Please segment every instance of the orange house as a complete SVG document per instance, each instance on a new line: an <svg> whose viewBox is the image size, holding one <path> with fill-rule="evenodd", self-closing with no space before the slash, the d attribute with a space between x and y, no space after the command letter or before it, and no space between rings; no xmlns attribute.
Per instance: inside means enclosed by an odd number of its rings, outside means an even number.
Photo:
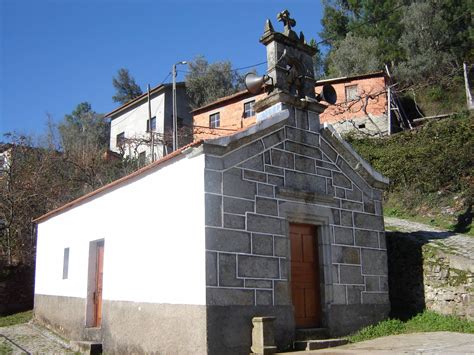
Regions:
<svg viewBox="0 0 474 355"><path fill-rule="evenodd" d="M320 123L330 123L340 133L346 133L353 130L357 130L372 135L376 135L380 132L384 135L388 133L388 118L387 93L386 88L387 80L383 71L361 75L316 81L315 92L320 93L324 84L329 84L333 86L337 94L337 100L335 104L329 106L320 116ZM224 97L192 111L193 118L194 140L206 139L226 135L255 124L256 116L253 107L255 102L267 96L267 92L254 95L246 90Z"/></svg>
<svg viewBox="0 0 474 355"><path fill-rule="evenodd" d="M191 111L193 118L194 140L213 138L220 136L227 135L246 127L253 125L256 121L256 115L253 106L256 101L266 96L266 93L255 95L250 93L246 90L224 97L209 104Z"/></svg>
<svg viewBox="0 0 474 355"><path fill-rule="evenodd" d="M346 133L353 130L357 130L374 135L381 133L385 135L388 133L388 115L387 80L384 71L361 75L316 81L315 89L317 93L321 92L323 85L329 84L333 86L337 95L337 102L333 105L329 105L327 109L320 115L320 123L330 123L340 133Z"/></svg>

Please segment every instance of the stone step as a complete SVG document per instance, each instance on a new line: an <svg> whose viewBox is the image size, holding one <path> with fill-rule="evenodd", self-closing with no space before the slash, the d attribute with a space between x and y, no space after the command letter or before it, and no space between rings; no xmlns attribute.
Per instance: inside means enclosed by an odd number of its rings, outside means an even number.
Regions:
<svg viewBox="0 0 474 355"><path fill-rule="evenodd" d="M80 352L82 354L93 355L97 355L102 354L102 345L101 343L86 341L72 341L71 340L70 345L74 351Z"/></svg>
<svg viewBox="0 0 474 355"><path fill-rule="evenodd" d="M296 341L315 340L327 339L329 337L329 333L327 328L308 328L304 329L296 329Z"/></svg>
<svg viewBox="0 0 474 355"><path fill-rule="evenodd" d="M347 344L348 343L348 339L323 339L321 340L317 340L295 341L294 344L294 350L315 350L328 348L335 347Z"/></svg>

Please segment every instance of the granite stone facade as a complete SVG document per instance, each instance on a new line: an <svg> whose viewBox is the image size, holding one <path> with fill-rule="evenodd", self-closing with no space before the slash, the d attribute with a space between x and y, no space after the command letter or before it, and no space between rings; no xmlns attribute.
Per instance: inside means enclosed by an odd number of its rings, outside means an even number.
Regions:
<svg viewBox="0 0 474 355"><path fill-rule="evenodd" d="M387 280L387 259L380 187L371 186L352 166L354 162L350 152L337 146L337 140L329 129L318 129L316 113L287 106L289 118L247 138L244 144L234 149L213 146L213 141L207 141L204 150L206 154L205 180L207 304L211 306L291 306L290 281L290 246L288 230L289 222L317 224L321 266L323 324L331 327L331 310L333 306L384 305L376 309L382 313L369 315L370 320L382 318L387 315L389 308ZM350 324L339 326L347 329L358 328ZM344 333L343 329L334 329L334 333ZM367 313L374 309L365 307ZM357 318L347 321L357 323Z"/></svg>

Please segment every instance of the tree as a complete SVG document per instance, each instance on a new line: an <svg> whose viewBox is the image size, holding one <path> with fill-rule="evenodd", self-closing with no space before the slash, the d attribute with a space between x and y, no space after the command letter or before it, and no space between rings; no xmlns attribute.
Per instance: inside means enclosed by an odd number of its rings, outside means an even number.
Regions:
<svg viewBox="0 0 474 355"><path fill-rule="evenodd" d="M453 23L450 15L443 9L444 5L435 0L429 0L424 2L416 2L406 7L401 23L404 27L404 31L399 40L399 44L404 50L406 57L397 67L395 73L399 81L407 85L418 83L446 81L448 75L461 66L462 60L466 58L466 51L463 44L453 46L453 40L463 35L462 30ZM462 20L462 13L456 20Z"/></svg>
<svg viewBox="0 0 474 355"><path fill-rule="evenodd" d="M14 134L8 136L10 143L5 151L6 161L4 168L0 173L0 221L2 225L0 229L0 259L5 258L8 265L19 264L34 265L35 246L34 227L30 220L57 206L57 202L61 200L67 190L65 182L58 173L63 168L60 154L34 145L31 138Z"/></svg>
<svg viewBox="0 0 474 355"><path fill-rule="evenodd" d="M325 66L323 54L321 52L315 40L316 39L311 39L309 45L316 49L316 53L313 57L313 63L314 75L316 80L321 79L324 75Z"/></svg>
<svg viewBox="0 0 474 355"><path fill-rule="evenodd" d="M331 6L330 4L326 3L324 7L324 13L321 22L323 29L319 34L323 41L323 42L330 46L334 42L344 39L348 31L349 19L345 13L341 8L336 8L335 5Z"/></svg>
<svg viewBox="0 0 474 355"><path fill-rule="evenodd" d="M322 21L323 31L319 34L329 48L328 63L327 67L331 70L332 53L343 48L366 49L367 43L356 44L357 41L370 41L372 51L370 55L376 57L376 62L386 64L395 69L400 66L398 81L435 81L441 65L441 76L445 74L445 68L449 72L453 63L460 67L463 61L472 62L473 58L472 43L472 19L469 1L446 0L327 0L324 3L324 15ZM359 74L371 70L371 61L359 61ZM353 56L368 55L357 50L348 59ZM348 40L349 32L352 37ZM367 62L367 66L361 65Z"/></svg>
<svg viewBox="0 0 474 355"><path fill-rule="evenodd" d="M331 50L336 47L338 43L346 39L349 33L358 38L372 38L376 40L378 51L374 54L383 62L391 63L396 62L401 58L403 54L398 43L398 39L403 28L400 22L402 11L402 0L335 0L324 2L324 14L321 22L323 26L323 30L320 35Z"/></svg>
<svg viewBox="0 0 474 355"><path fill-rule="evenodd" d="M349 32L346 37L337 43L337 44L329 54L327 59L328 73L331 76L342 76L357 75L363 73L371 72L383 69L383 63L377 55L379 49L377 39L373 37L369 37L365 38L356 36Z"/></svg>
<svg viewBox="0 0 474 355"><path fill-rule="evenodd" d="M8 264L20 264L34 265L35 245L35 231L31 220L82 195L121 177L138 168L136 162L132 159L108 158L108 122L99 114L94 111L89 103L85 102L80 104L57 125L49 124L49 132L45 137L41 137L36 141L24 135L11 134L6 137L10 143L6 145L0 145L1 151L6 158L7 163L0 170L0 262L5 258Z"/></svg>
<svg viewBox="0 0 474 355"><path fill-rule="evenodd" d="M139 87L136 83L133 77L130 76L128 69L122 68L117 71L117 76L113 78L113 85L116 90L116 94L112 98L114 102L118 102L124 104L137 97L141 95L143 90Z"/></svg>
<svg viewBox="0 0 474 355"><path fill-rule="evenodd" d="M102 114L97 114L88 102L78 104L71 114L65 115L64 120L58 125L59 137L59 146L63 154L63 159L67 163L69 168L62 171L65 176L69 174L68 178L71 182L71 188L74 192L72 198L97 188L131 171L134 165L128 160L115 159L109 160L105 159L107 156L109 148L109 142L110 122L104 119Z"/></svg>
<svg viewBox="0 0 474 355"><path fill-rule="evenodd" d="M191 107L196 108L200 107L216 100L222 97L233 94L239 90L243 89L243 76L232 70L232 64L228 61L218 62L209 64L204 56L197 56L193 62L188 63L189 71L185 78L187 91L191 101Z"/></svg>

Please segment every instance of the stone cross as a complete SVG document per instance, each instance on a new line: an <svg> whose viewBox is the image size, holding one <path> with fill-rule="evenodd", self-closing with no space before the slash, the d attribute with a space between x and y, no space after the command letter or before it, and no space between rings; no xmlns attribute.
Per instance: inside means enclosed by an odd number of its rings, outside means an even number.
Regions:
<svg viewBox="0 0 474 355"><path fill-rule="evenodd" d="M293 28L296 24L296 22L294 19L290 18L290 14L288 10L284 10L277 15L277 20L281 22L283 22L285 29L285 33L290 33L292 26Z"/></svg>

